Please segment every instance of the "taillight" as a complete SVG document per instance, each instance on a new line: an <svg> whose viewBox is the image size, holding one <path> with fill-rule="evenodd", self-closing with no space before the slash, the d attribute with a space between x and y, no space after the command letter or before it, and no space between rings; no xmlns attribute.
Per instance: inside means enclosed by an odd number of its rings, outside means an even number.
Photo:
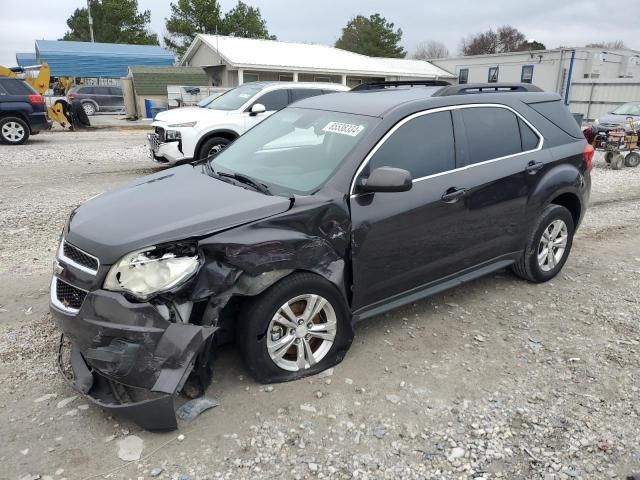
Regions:
<svg viewBox="0 0 640 480"><path fill-rule="evenodd" d="M30 94L32 95L28 95L28 101L33 104L38 104L45 103L45 100L43 96L42 95L34 94Z"/></svg>
<svg viewBox="0 0 640 480"><path fill-rule="evenodd" d="M76 93L72 92L69 92L67 95L67 97L71 100L75 99L76 97Z"/></svg>
<svg viewBox="0 0 640 480"><path fill-rule="evenodd" d="M587 171L591 171L593 167L593 159L595 152L594 148L591 144L587 143L585 147L584 154L584 161L587 168Z"/></svg>

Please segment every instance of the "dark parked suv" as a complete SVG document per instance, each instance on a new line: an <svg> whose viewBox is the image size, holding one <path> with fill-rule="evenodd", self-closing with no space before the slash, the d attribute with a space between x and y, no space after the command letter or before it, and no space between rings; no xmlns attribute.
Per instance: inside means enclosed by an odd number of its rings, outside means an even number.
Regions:
<svg viewBox="0 0 640 480"><path fill-rule="evenodd" d="M48 116L46 103L44 97L23 80L5 76L0 76L0 144L18 145L26 142L31 134L36 134L43 130L50 129L52 123Z"/></svg>
<svg viewBox="0 0 640 480"><path fill-rule="evenodd" d="M124 109L123 93L121 87L105 86L76 86L71 88L67 94L67 97L70 101L75 100L79 100L88 116L94 115L97 112L111 112L120 111Z"/></svg>
<svg viewBox="0 0 640 480"><path fill-rule="evenodd" d="M73 211L63 231L51 285L51 309L64 333L62 367L76 388L97 403L130 416L148 429L175 428L172 396L179 390L193 396L202 392L210 378L214 346L235 336L248 370L261 382L286 381L317 373L341 360L352 342L354 323L506 267L531 282L545 282L559 273L568 258L573 237L588 204L593 150L558 97L527 84L446 86L438 82L411 86L399 82L360 86L355 91L308 98L278 112L243 135L223 151L208 159L160 172L93 199Z"/></svg>

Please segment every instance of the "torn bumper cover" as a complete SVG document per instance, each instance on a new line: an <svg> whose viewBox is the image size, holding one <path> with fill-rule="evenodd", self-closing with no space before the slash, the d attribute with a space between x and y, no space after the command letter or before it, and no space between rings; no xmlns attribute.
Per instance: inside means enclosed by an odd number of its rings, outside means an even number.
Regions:
<svg viewBox="0 0 640 480"><path fill-rule="evenodd" d="M128 418L147 430L171 430L177 428L173 399L174 394L181 390L193 368L197 356L212 347L212 337L217 328L183 323L173 323L165 320L154 306L148 303L132 303L118 293L99 290L87 293L80 309L75 313L65 311L52 299L50 310L63 332L58 361L63 376L73 387L96 404Z"/></svg>

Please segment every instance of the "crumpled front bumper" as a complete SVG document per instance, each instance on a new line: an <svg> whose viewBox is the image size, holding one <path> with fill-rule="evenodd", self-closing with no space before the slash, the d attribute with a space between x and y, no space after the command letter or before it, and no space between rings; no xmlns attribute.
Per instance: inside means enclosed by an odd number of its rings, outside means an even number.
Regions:
<svg viewBox="0 0 640 480"><path fill-rule="evenodd" d="M64 311L55 299L55 286L52 282L51 312L63 332L58 361L63 376L74 388L96 404L129 418L147 430L171 430L177 427L173 402L173 395L181 390L193 368L197 357L212 347L212 337L217 328L183 323L173 323L165 320L154 306L148 303L132 303L118 293L101 290L88 292L80 309L75 313Z"/></svg>

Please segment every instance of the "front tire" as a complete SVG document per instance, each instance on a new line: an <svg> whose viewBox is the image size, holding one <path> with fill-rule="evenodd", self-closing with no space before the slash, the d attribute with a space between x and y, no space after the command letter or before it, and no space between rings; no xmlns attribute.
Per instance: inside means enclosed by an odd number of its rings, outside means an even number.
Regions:
<svg viewBox="0 0 640 480"><path fill-rule="evenodd" d="M256 380L263 383L288 381L315 374L340 362L350 345L353 337L350 321L350 315L344 300L334 285L318 275L307 273L295 273L283 279L255 298L250 299L240 315L238 341L243 360Z"/></svg>
<svg viewBox="0 0 640 480"><path fill-rule="evenodd" d="M571 250L575 228L573 217L567 208L554 204L550 204L544 209L541 217L529 238L524 252L520 259L512 268L515 274L529 281L536 283L545 282L555 277L561 270L566 262Z"/></svg>
<svg viewBox="0 0 640 480"><path fill-rule="evenodd" d="M18 117L5 117L0 119L0 142L9 145L19 145L24 143L29 139L30 131L28 124L22 119Z"/></svg>
<svg viewBox="0 0 640 480"><path fill-rule="evenodd" d="M231 143L229 139L222 137L217 137L217 136L206 140L202 145L199 150L198 155L198 160L205 159L209 157L218 153Z"/></svg>
<svg viewBox="0 0 640 480"><path fill-rule="evenodd" d="M90 102L83 102L82 105L84 111L87 116L94 116L97 110L94 104Z"/></svg>
<svg viewBox="0 0 640 480"><path fill-rule="evenodd" d="M639 164L640 166L640 154L637 152L630 152L625 158L625 166L633 168L638 167Z"/></svg>

